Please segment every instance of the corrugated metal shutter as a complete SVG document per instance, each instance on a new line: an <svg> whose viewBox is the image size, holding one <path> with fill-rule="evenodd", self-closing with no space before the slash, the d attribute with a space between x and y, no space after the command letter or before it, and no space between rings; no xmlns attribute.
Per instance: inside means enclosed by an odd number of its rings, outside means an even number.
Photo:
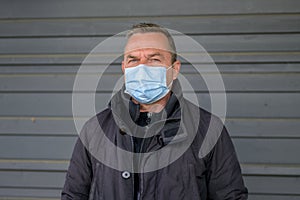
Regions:
<svg viewBox="0 0 300 200"><path fill-rule="evenodd" d="M50 1L1 1L0 12L0 199L59 199L60 191L64 181L65 174L76 137L76 133L72 118L72 90L74 78L81 63L89 51L101 41L110 36L126 30L133 24L140 22L153 22L189 35L205 47L215 61L221 72L227 89L228 105L228 114L226 122L241 161L245 180L252 200L283 200L300 199L300 86L300 2L295 0L260 0L244 1L234 0L188 1L174 0L141 2L137 0L123 1L81 1L54 0ZM105 106L110 96L109 92L115 82L122 75L117 62L112 69L104 78L97 95L99 109ZM209 108L208 95L204 88L199 87L198 81L186 62L183 67L183 73L197 89L199 95L203 100L203 106Z"/></svg>

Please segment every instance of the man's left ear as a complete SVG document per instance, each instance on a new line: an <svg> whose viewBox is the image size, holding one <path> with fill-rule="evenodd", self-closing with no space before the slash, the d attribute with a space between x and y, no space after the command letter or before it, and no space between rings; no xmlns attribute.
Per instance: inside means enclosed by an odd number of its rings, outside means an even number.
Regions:
<svg viewBox="0 0 300 200"><path fill-rule="evenodd" d="M181 62L178 60L176 60L173 64L172 71L173 69L173 80L177 79L178 75L180 71L181 66Z"/></svg>
<svg viewBox="0 0 300 200"><path fill-rule="evenodd" d="M125 72L125 68L124 59L122 62L122 71L124 75Z"/></svg>

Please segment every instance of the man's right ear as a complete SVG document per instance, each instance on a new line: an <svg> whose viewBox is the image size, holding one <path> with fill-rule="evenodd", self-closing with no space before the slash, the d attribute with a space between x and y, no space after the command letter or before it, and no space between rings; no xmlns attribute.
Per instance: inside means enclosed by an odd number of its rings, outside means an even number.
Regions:
<svg viewBox="0 0 300 200"><path fill-rule="evenodd" d="M122 71L124 75L125 72L125 68L124 59L122 62Z"/></svg>

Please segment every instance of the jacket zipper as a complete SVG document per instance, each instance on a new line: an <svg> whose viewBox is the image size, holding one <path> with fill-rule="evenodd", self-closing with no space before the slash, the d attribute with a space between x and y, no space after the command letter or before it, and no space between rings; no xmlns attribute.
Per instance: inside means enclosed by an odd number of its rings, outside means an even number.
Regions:
<svg viewBox="0 0 300 200"><path fill-rule="evenodd" d="M137 200L141 200L142 198L141 199L142 193L142 188L143 190L142 186L143 182L142 170L139 169L141 169L140 162L140 156L139 154L137 165L138 165L138 169L137 171L138 173L136 174L138 177L139 182L137 183L139 184L137 194ZM141 154L142 150L143 150L144 140L142 140L142 141L139 152L137 153Z"/></svg>
<svg viewBox="0 0 300 200"><path fill-rule="evenodd" d="M136 199L141 200L142 200L143 186L143 182L144 178L143 180L144 175L143 177L144 174L142 170L142 167L140 171L141 172L139 176L139 185L138 198ZM150 128L149 127L148 125L152 122L150 121L151 122L147 122L148 124L144 127L146 128L145 133L145 137L144 139L146 138L146 135L148 131L146 131ZM140 151L139 153L143 152L143 148L145 141L145 140L142 140L141 147L140 146ZM152 114L150 111L148 114L147 112L147 118L148 116L147 121L150 117L151 120ZM139 162L138 162L140 165L140 155L139 158ZM141 167L143 166L138 166Z"/></svg>
<svg viewBox="0 0 300 200"><path fill-rule="evenodd" d="M132 189L133 187L132 192L132 196L134 199L135 193L135 176L136 176L134 168L134 158L133 156L132 163ZM132 149L133 151L131 152L134 152L134 143L133 138L131 135L130 137Z"/></svg>

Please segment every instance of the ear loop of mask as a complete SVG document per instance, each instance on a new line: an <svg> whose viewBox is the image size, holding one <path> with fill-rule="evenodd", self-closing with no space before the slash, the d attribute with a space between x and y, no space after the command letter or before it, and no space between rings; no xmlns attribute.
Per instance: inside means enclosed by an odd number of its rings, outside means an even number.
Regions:
<svg viewBox="0 0 300 200"><path fill-rule="evenodd" d="M174 80L173 79L173 71L172 74L172 80L168 86L167 84L167 88L170 90ZM166 71L168 71L171 67L172 69L174 64L173 64L167 68Z"/></svg>

